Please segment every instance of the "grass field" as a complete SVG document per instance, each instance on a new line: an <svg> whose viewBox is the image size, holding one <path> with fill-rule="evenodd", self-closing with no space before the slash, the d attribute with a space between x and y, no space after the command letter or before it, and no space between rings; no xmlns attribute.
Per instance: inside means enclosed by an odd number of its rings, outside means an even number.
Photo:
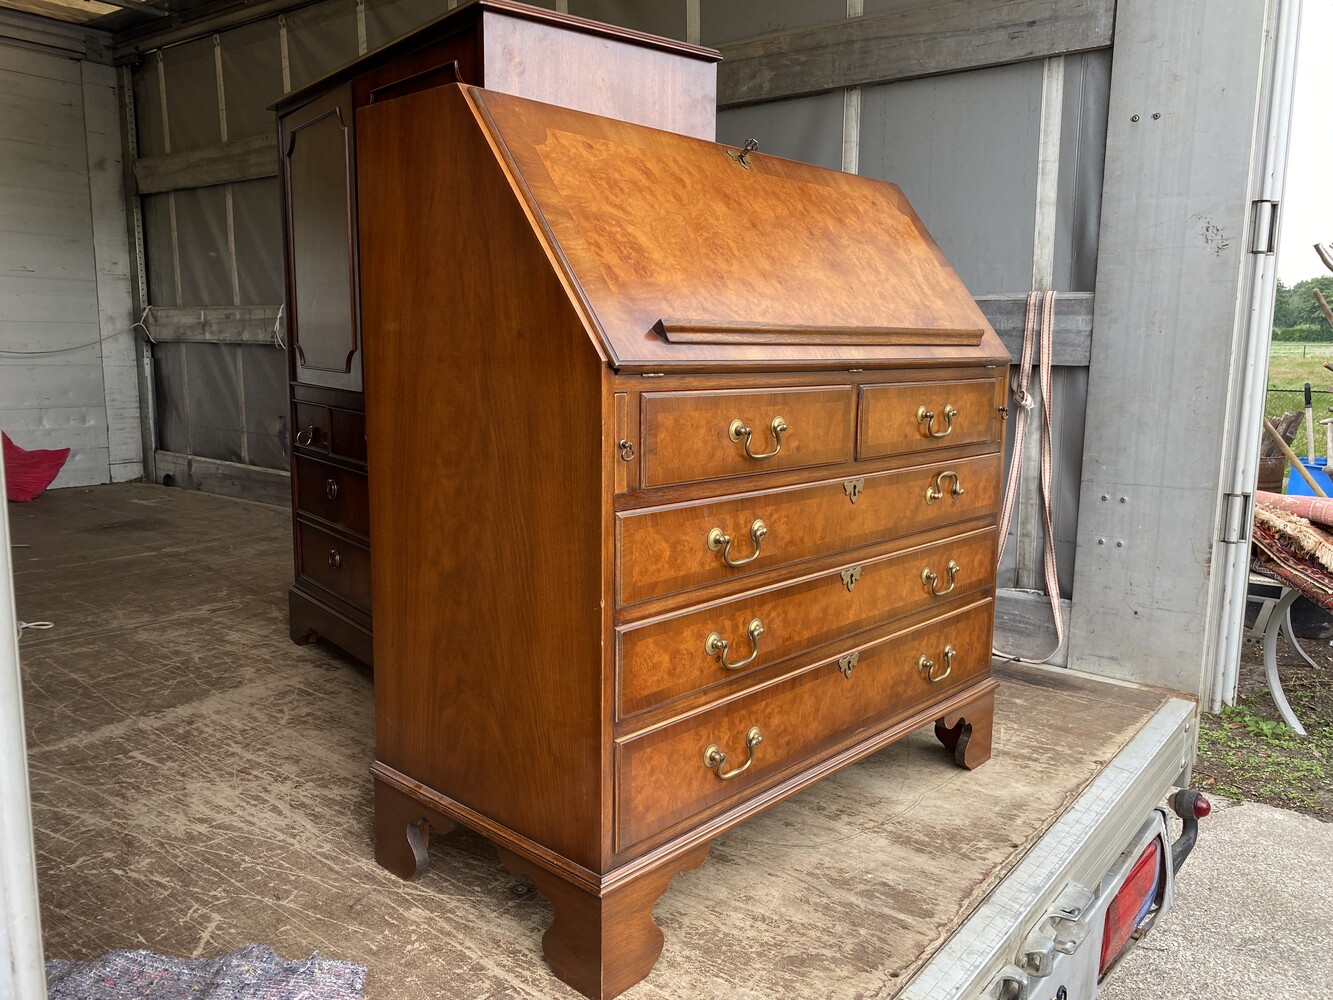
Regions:
<svg viewBox="0 0 1333 1000"><path fill-rule="evenodd" d="M1333 389L1333 372L1323 367L1325 361L1333 362L1333 343L1302 344L1298 343L1275 343L1270 346L1268 388L1266 403L1266 416L1279 417L1285 412L1300 412L1303 408L1303 385L1308 381L1316 391ZM1333 392L1314 392L1313 403L1316 425L1316 457L1327 457L1323 429L1317 425L1318 420L1333 415L1329 411L1333 404ZM1303 425L1292 445L1297 454L1306 455L1306 435Z"/></svg>

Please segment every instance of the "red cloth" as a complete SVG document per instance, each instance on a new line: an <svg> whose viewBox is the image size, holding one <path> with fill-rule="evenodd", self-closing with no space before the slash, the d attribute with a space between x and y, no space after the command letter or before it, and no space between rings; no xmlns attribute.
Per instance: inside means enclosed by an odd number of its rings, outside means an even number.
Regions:
<svg viewBox="0 0 1333 1000"><path fill-rule="evenodd" d="M1271 509L1284 511L1304 518L1315 524L1326 527L1333 527L1333 500L1311 496L1276 494L1263 491L1256 491L1255 502Z"/></svg>
<svg viewBox="0 0 1333 1000"><path fill-rule="evenodd" d="M3 440L3 458L5 470L7 500L25 502L33 500L45 490L59 473L70 452L70 448L43 450L26 450L14 444L7 434L0 432L0 436Z"/></svg>

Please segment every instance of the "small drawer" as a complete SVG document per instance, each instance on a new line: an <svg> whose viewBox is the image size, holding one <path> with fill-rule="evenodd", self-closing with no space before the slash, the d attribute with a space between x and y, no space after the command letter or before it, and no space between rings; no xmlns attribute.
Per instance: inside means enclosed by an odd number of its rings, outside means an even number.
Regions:
<svg viewBox="0 0 1333 1000"><path fill-rule="evenodd" d="M365 423L364 413L305 402L295 402L294 445L299 449L326 454L363 463L366 458Z"/></svg>
<svg viewBox="0 0 1333 1000"><path fill-rule="evenodd" d="M852 461L854 397L850 385L807 388L645 393L641 396L643 439L641 475L643 488L761 473L781 469L803 468Z"/></svg>
<svg viewBox="0 0 1333 1000"><path fill-rule="evenodd" d="M1001 457L998 453L861 477L748 494L734 498L617 513L618 602L623 606L743 577L820 556L851 550L934 528L981 517L995 518L1000 496Z"/></svg>
<svg viewBox="0 0 1333 1000"><path fill-rule="evenodd" d="M368 482L366 474L345 469L296 455L292 463L297 485L296 490L298 512L310 515L334 523L363 536L369 536Z"/></svg>
<svg viewBox="0 0 1333 1000"><path fill-rule="evenodd" d="M920 381L862 386L860 390L860 415L857 452L860 459L879 458L971 444L1002 440L1002 429L997 401L997 379L993 374L978 378L946 381Z"/></svg>
<svg viewBox="0 0 1333 1000"><path fill-rule="evenodd" d="M990 673L993 605L988 599L934 621L861 647L849 646L846 652L786 681L737 698L649 732L618 741L615 748L616 850L622 851L709 811L717 812L848 745L894 719L901 718Z"/></svg>
<svg viewBox="0 0 1333 1000"><path fill-rule="evenodd" d="M688 694L703 691L870 628L989 588L994 578L997 550L995 529L987 528L967 535L845 567L799 583L776 587L660 620L618 628L618 714L624 718Z"/></svg>
<svg viewBox="0 0 1333 1000"><path fill-rule="evenodd" d="M369 611L371 607L370 553L364 546L336 536L305 522L298 522L296 528L300 558L300 575L358 608Z"/></svg>

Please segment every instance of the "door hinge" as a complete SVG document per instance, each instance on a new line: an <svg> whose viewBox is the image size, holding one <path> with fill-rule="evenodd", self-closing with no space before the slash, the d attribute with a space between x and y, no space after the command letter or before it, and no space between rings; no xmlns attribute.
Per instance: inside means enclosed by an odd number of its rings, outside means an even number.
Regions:
<svg viewBox="0 0 1333 1000"><path fill-rule="evenodd" d="M1252 202L1251 237L1249 250L1250 254L1273 255L1276 249L1279 207L1279 201L1271 199L1260 199Z"/></svg>
<svg viewBox="0 0 1333 1000"><path fill-rule="evenodd" d="M1230 544L1248 543L1250 539L1250 531L1252 512L1253 495L1249 493L1229 493L1224 495L1224 506L1220 542Z"/></svg>

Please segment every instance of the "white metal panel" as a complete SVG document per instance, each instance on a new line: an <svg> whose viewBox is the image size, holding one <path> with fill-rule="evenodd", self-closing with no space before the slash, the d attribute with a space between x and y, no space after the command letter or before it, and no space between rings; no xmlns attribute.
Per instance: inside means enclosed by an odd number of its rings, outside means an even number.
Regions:
<svg viewBox="0 0 1333 1000"><path fill-rule="evenodd" d="M54 486L106 483L110 477L133 478L141 468L137 392L129 302L129 259L123 199L119 124L114 73L111 68L0 40L0 179L0 365L0 424L21 447L73 449ZM115 431L108 437L108 396Z"/></svg>
<svg viewBox="0 0 1333 1000"><path fill-rule="evenodd" d="M1238 402L1227 389L1244 259L1252 160L1268 4L1263 0L1238 0L1224 5L1200 0L1119 0L1116 22L1080 510L1070 635L1070 665L1084 670L1202 694L1206 686L1209 585L1225 456L1225 413Z"/></svg>

